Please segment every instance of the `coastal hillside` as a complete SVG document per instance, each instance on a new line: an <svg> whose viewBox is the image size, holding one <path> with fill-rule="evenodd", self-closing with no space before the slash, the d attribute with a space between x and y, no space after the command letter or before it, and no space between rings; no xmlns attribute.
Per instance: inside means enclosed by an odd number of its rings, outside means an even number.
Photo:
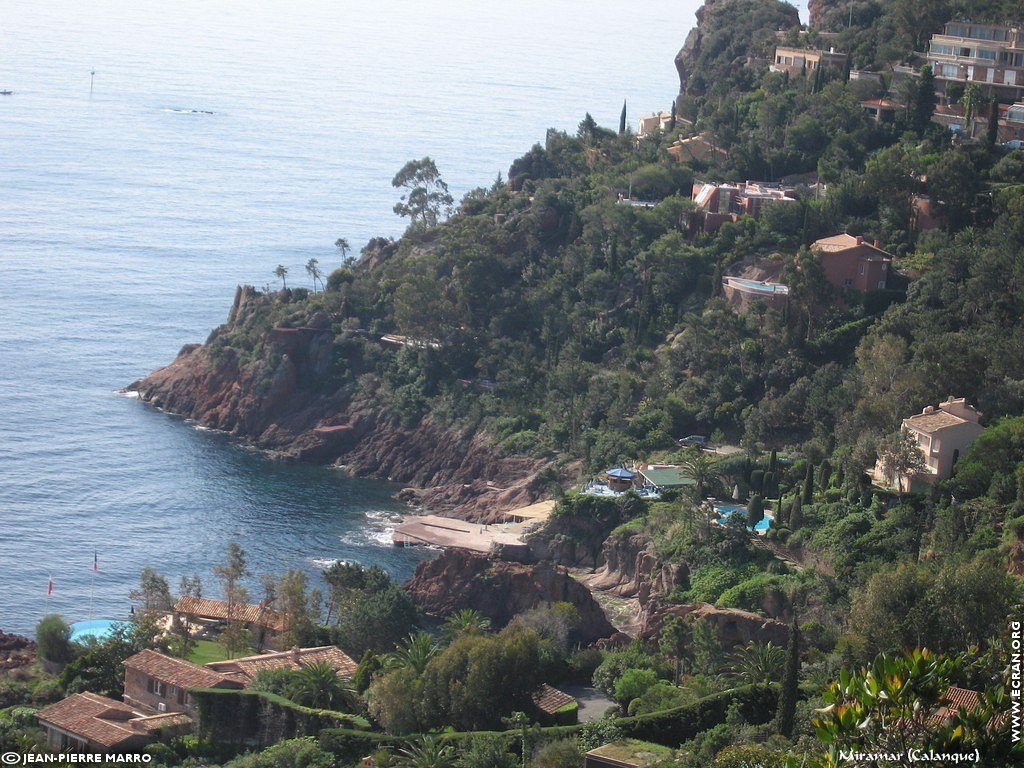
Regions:
<svg viewBox="0 0 1024 768"><path fill-rule="evenodd" d="M308 264L305 276L268 265L280 288L239 287L225 325L131 388L146 402L294 460L333 464L414 487L409 497L427 510L478 521L477 538L509 510L552 497L551 515L522 527L517 546L488 558L456 552L423 564L402 591L380 574L339 563L324 574L336 597L369 606L379 590L402 617L375 634L346 615L310 618L309 635L364 654L350 710L368 727L309 728L343 765L353 764L373 747L473 751L471 732L505 727L492 755L464 765L526 764L578 768L584 753L629 741L651 766L840 765L839 750L882 746L984 751L983 765L1011 765L1021 757L1007 734L1009 626L1024 598L1024 155L1014 138L1010 91L943 80L922 55L932 37L967 10L958 2L812 3L810 28L802 29L794 8L774 0L718 0L706 4L675 61L682 86L669 111L607 129L586 113L573 133L551 130L492 182L455 201L429 156L395 170L395 213L408 221L402 238L373 238L355 256L341 238L337 265ZM530 694L541 685L589 684L614 706L597 728L560 731L559 706L526 743ZM1020 9L993 1L969 5L980 37ZM375 765L416 765L382 755Z"/></svg>

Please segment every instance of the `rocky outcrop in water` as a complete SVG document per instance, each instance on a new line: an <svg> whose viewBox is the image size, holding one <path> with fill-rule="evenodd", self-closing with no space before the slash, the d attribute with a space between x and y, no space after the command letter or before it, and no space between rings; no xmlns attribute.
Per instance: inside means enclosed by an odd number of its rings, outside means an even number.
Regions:
<svg viewBox="0 0 1024 768"><path fill-rule="evenodd" d="M506 626L515 615L549 603L564 602L572 604L579 613L580 621L573 631L573 640L585 644L613 635L616 631L586 587L576 581L563 569L547 563L527 565L497 561L459 551L448 551L436 559L421 563L404 587L424 611L433 616L443 617L463 609L475 609L487 616L496 628Z"/></svg>
<svg viewBox="0 0 1024 768"><path fill-rule="evenodd" d="M352 392L338 385L334 367L347 365L346 348L354 342L366 343L366 334L336 331L328 314L316 312L300 326L265 326L282 294L264 294L247 285L238 287L227 323L214 331L204 345L185 345L173 362L129 386L143 401L212 429L221 430L289 460L341 464L354 474L416 485L410 500L432 511L494 521L502 510L532 503L545 495L551 477L547 462L526 457L500 456L483 433L440 428L427 417L410 426L376 403L357 400Z"/></svg>

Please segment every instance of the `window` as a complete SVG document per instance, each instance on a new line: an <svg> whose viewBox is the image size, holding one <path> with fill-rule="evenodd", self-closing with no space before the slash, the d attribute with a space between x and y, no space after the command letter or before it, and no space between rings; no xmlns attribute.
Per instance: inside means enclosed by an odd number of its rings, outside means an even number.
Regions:
<svg viewBox="0 0 1024 768"><path fill-rule="evenodd" d="M865 266L862 262L860 265L859 273L862 277L865 273Z"/></svg>
<svg viewBox="0 0 1024 768"><path fill-rule="evenodd" d="M878 289L881 290L885 289L886 283L885 279L878 282Z"/></svg>
<svg viewBox="0 0 1024 768"><path fill-rule="evenodd" d="M148 684L148 691L153 694L161 698L166 698L166 684L163 682L149 677Z"/></svg>
<svg viewBox="0 0 1024 768"><path fill-rule="evenodd" d="M936 55L949 56L953 55L953 46L944 44L938 44L933 42L930 47L931 53Z"/></svg>
<svg viewBox="0 0 1024 768"><path fill-rule="evenodd" d="M997 54L996 50L982 49L977 49L977 58L985 60L994 61L996 60Z"/></svg>
<svg viewBox="0 0 1024 768"><path fill-rule="evenodd" d="M852 279L844 279L844 287L848 287L852 286L853 282Z"/></svg>
<svg viewBox="0 0 1024 768"><path fill-rule="evenodd" d="M186 701L186 692L184 688L179 688L177 691L177 703L180 705L185 705Z"/></svg>

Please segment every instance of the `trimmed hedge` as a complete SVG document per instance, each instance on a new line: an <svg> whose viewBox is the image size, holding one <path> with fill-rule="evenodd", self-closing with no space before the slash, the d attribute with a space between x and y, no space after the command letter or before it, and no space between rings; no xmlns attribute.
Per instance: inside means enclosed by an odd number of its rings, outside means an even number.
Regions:
<svg viewBox="0 0 1024 768"><path fill-rule="evenodd" d="M648 741L673 748L724 721L731 705L736 702L744 718L755 725L767 722L774 716L777 703L778 685L741 687L706 697L694 703L654 713L614 719L610 721L627 737ZM397 736L345 728L330 728L320 732L320 745L337 756L340 762L354 762L382 747L400 748L418 740L421 736ZM518 752L520 733L516 730L502 731L450 732L437 735L440 740L457 748L465 746L471 738L482 735L498 736L504 740L509 751ZM575 736L584 725L562 725L531 729L531 737L546 741Z"/></svg>
<svg viewBox="0 0 1024 768"><path fill-rule="evenodd" d="M360 729L369 727L369 723L361 716L301 706L279 695L261 691L203 688L190 691L196 706L199 736L221 744L259 746L277 743L282 740L318 735L323 730L333 728Z"/></svg>

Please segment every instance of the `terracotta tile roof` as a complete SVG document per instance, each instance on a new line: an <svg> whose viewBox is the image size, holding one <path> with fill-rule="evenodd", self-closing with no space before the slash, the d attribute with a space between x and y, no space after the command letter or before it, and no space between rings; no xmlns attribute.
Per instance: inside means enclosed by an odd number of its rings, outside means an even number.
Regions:
<svg viewBox="0 0 1024 768"><path fill-rule="evenodd" d="M891 258L890 254L880 248L876 247L869 241L862 238L860 243L855 236L846 233L842 233L831 237L819 239L811 245L811 249L819 252L828 253L840 252L858 247L865 247L874 251L883 258Z"/></svg>
<svg viewBox="0 0 1024 768"><path fill-rule="evenodd" d="M981 701L981 695L979 692L954 686L950 686L945 693L942 698L946 703L949 714L953 715L961 709L965 709L969 712L977 708Z"/></svg>
<svg viewBox="0 0 1024 768"><path fill-rule="evenodd" d="M357 663L336 646L323 646L319 647L296 649L275 653L263 654L207 664L207 668L221 674L244 682L247 686L259 671L277 669L298 670L313 663L328 663L338 671L339 677L353 677L357 668Z"/></svg>
<svg viewBox="0 0 1024 768"><path fill-rule="evenodd" d="M143 733L133 728L131 721L138 716L128 705L93 693L83 693L73 695L38 712L37 717L43 725L49 724L94 743L106 747L113 747L128 739L139 736Z"/></svg>
<svg viewBox="0 0 1024 768"><path fill-rule="evenodd" d="M190 716L185 713L162 713L162 714L140 717L134 719L130 721L131 725L136 729L148 733L159 730L174 727L190 725L192 721Z"/></svg>
<svg viewBox="0 0 1024 768"><path fill-rule="evenodd" d="M177 602L174 607L175 612L201 617L226 620L230 618L228 609L230 604L226 601L188 596L182 596ZM235 618L249 624L266 627L274 631L283 631L285 627L285 617L279 612L259 604L248 604L235 607Z"/></svg>
<svg viewBox="0 0 1024 768"><path fill-rule="evenodd" d="M927 414L918 414L904 420L904 424L912 428L917 431L925 433L933 433L952 426L968 423L968 420L942 410L938 410Z"/></svg>
<svg viewBox="0 0 1024 768"><path fill-rule="evenodd" d="M182 659L173 658L149 649L145 649L123 661L127 668L137 670L153 678L183 689L207 687L224 687L224 683L231 683L228 687L236 687L237 683L224 675Z"/></svg>
<svg viewBox="0 0 1024 768"><path fill-rule="evenodd" d="M533 694L533 702L540 710L547 714L552 715L559 711L562 708L576 701L574 697L545 683Z"/></svg>

